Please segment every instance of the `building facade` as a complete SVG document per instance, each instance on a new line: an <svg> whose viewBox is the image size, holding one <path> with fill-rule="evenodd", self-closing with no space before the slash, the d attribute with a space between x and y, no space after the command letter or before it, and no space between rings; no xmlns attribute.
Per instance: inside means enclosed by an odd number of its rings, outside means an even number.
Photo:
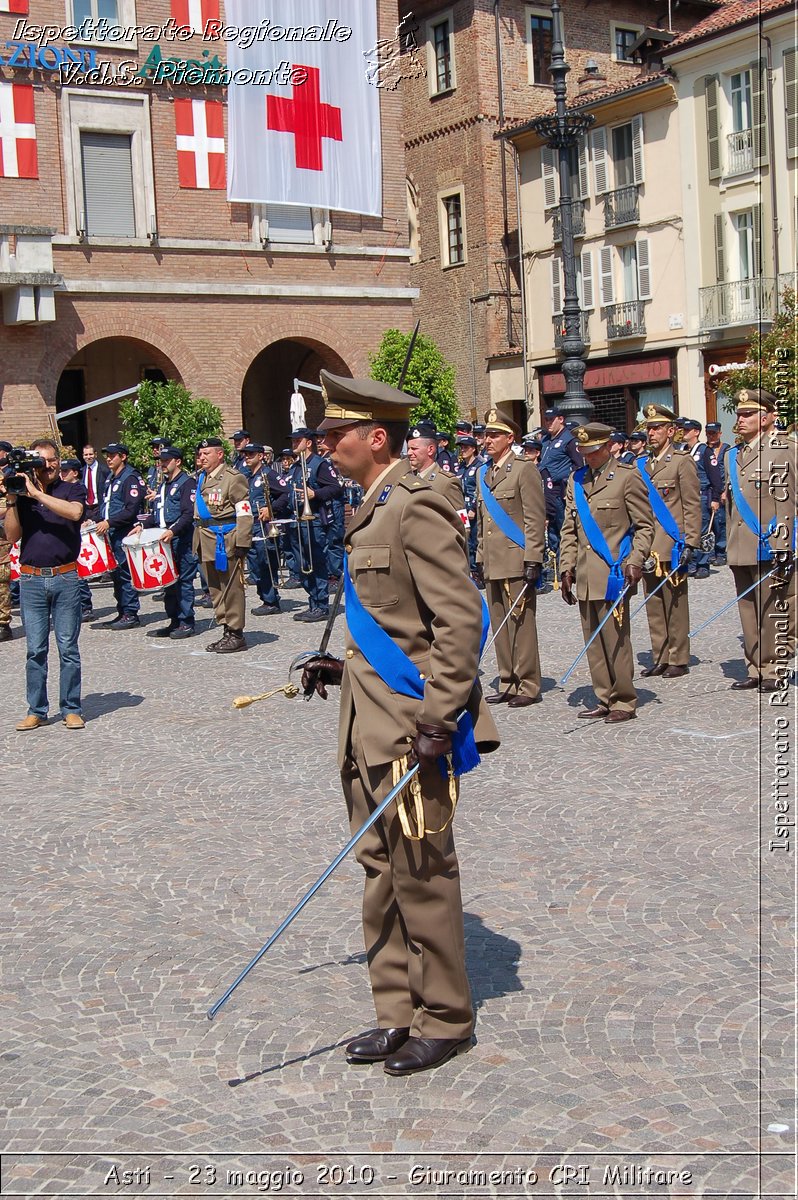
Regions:
<svg viewBox="0 0 798 1200"><path fill-rule="evenodd" d="M509 126L522 126L553 107L549 66L553 23L549 4L506 0L460 0L445 7L439 0L408 1L399 7L407 21L402 88L412 253L411 277L420 292L415 307L425 332L436 340L456 368L461 410L477 414L491 404L502 404L525 424L537 400L522 361L521 285L515 159L511 145L496 135ZM569 99L577 102L584 84L612 89L633 83L641 71L631 49L646 27L667 28L669 15L674 33L682 32L719 7L720 0L679 0L670 5L644 0L597 0L563 4L565 51L570 66ZM549 281L531 296L530 307L548 309ZM547 350L553 354L551 313L546 311ZM530 353L543 352L540 342Z"/></svg>
<svg viewBox="0 0 798 1200"><path fill-rule="evenodd" d="M289 403L295 377L314 384L322 367L341 373L368 374L368 358L386 329L412 327L406 188L399 93L380 89L383 207L380 218L288 206L230 203L226 196L227 114L225 12L212 0L29 0L5 0L0 6L0 282L4 306L0 335L0 436L16 441L47 431L58 412L135 386L143 379L175 378L220 406L228 433L243 423L254 436L277 446L290 432ZM118 433L117 400L61 423L65 442L102 444ZM395 39L396 5L378 0L379 38ZM307 392L309 421L321 413L317 392ZM286 63L300 62L301 47L286 43Z"/></svg>

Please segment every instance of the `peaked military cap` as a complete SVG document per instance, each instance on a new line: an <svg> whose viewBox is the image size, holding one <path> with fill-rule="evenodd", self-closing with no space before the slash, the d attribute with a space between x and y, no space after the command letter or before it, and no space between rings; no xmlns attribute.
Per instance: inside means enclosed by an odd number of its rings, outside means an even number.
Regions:
<svg viewBox="0 0 798 1200"><path fill-rule="evenodd" d="M210 448L224 448L224 442L218 437L212 436L202 439L199 443L197 449Z"/></svg>
<svg viewBox="0 0 798 1200"><path fill-rule="evenodd" d="M777 412L778 399L773 393L761 388L743 388L736 393L734 398L737 410L750 411Z"/></svg>
<svg viewBox="0 0 798 1200"><path fill-rule="evenodd" d="M380 381L342 377L322 370L320 376L325 413L321 426L322 431L373 420L408 421L410 411L418 402L417 398Z"/></svg>
<svg viewBox="0 0 798 1200"><path fill-rule="evenodd" d="M520 437L520 428L512 419L499 412L496 408L491 408L485 412L485 428L486 432L500 432L508 434L515 438Z"/></svg>
<svg viewBox="0 0 798 1200"><path fill-rule="evenodd" d="M427 439L432 441L437 440L437 434L435 426L431 421L422 420L412 425L407 434L408 439L422 438Z"/></svg>
<svg viewBox="0 0 798 1200"><path fill-rule="evenodd" d="M663 424L674 424L676 420L675 412L663 405L651 403L646 406L643 413L644 421L647 426Z"/></svg>
<svg viewBox="0 0 798 1200"><path fill-rule="evenodd" d="M580 450L584 451L598 448L606 444L614 433L610 426L597 422L591 422L576 428L576 439Z"/></svg>

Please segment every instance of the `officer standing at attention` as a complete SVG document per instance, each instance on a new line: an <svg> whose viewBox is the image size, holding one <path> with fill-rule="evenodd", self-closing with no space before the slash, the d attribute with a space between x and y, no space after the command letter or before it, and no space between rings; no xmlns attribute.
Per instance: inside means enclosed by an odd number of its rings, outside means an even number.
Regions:
<svg viewBox="0 0 798 1200"><path fill-rule="evenodd" d="M243 564L251 545L253 522L247 478L224 462L224 445L219 437L209 437L200 442L198 449L200 471L198 476L195 500L193 549L202 562L208 584L217 624L224 627L223 637L205 647L208 652L231 653L248 649L243 633L245 622L245 590Z"/></svg>
<svg viewBox="0 0 798 1200"><path fill-rule="evenodd" d="M734 690L758 689L765 694L787 687L787 678L777 668L788 669L794 649L796 590L795 574L796 460L797 442L776 428L777 396L761 388L746 388L735 394L736 416L742 444L729 450L725 456L728 535L727 554L738 596L775 567L777 573L738 602L748 677L731 685ZM782 643L789 652L783 658L778 655L777 633L783 630Z"/></svg>
<svg viewBox="0 0 798 1200"><path fill-rule="evenodd" d="M139 597L133 586L129 568L122 543L138 520L138 514L144 498L141 480L138 473L128 462L129 449L124 443L110 443L103 449L110 472L101 508L102 518L96 525L96 533L107 534L117 565L111 573L118 615L112 622L103 624L105 628L117 631L140 626L138 614L140 607Z"/></svg>
<svg viewBox="0 0 798 1200"><path fill-rule="evenodd" d="M154 509L132 533L138 532L143 528L160 528L162 541L171 546L177 577L176 581L165 588L163 597L165 612L170 624L157 630L147 631L147 636L180 640L193 636L195 631L194 581L198 568L198 560L192 548L196 480L185 471L182 451L174 447L164 447L160 453L160 462L163 478Z"/></svg>
<svg viewBox="0 0 798 1200"><path fill-rule="evenodd" d="M583 464L574 435L565 425L565 420L560 408L553 407L545 410L544 423L546 429L540 460L538 465L545 490L548 548L559 557L560 533L564 516L564 499L567 482L573 470L580 468Z"/></svg>
<svg viewBox="0 0 798 1200"><path fill-rule="evenodd" d="M383 1062L386 1074L401 1076L437 1067L470 1046L475 1016L466 972L459 868L451 826L461 772L476 764L477 752L493 751L500 742L477 681L480 640L484 634L480 596L469 578L462 524L449 503L399 459L414 398L380 382L332 376L321 370L326 406L322 430L339 471L365 488L365 498L348 528L345 566L347 635L345 660L318 659L303 674L303 687L314 685L323 697L329 683L342 683L338 754L351 828L357 830L413 761L419 762L418 786L409 797L404 792L359 842L355 853L365 872L363 919L365 943L378 1026L348 1044L347 1059L356 1064Z"/></svg>
<svg viewBox="0 0 798 1200"><path fill-rule="evenodd" d="M699 544L701 533L701 503L697 472L688 456L675 453L673 442L675 413L661 405L649 404L644 411L651 453L648 461L640 460L639 470L647 485L655 523L655 533L649 559L644 564L643 586L646 597L656 590L664 577L678 566L678 572L645 604L652 646L653 664L641 672L644 677L659 676L674 678L688 674L690 653L687 567Z"/></svg>
<svg viewBox="0 0 798 1200"><path fill-rule="evenodd" d="M562 597L568 605L578 604L586 644L628 583L634 590L642 578L642 567L650 551L654 535L653 516L645 484L637 468L617 462L611 455L607 444L613 429L601 423L590 423L577 430L577 441L587 464L573 475L567 486L560 558ZM621 603L618 619L611 617L586 652L598 707L578 713L579 719L603 719L610 724L634 719L637 697L633 682L634 665L629 626L628 598Z"/></svg>
<svg viewBox="0 0 798 1200"><path fill-rule="evenodd" d="M477 561L483 572L492 629L497 631L519 595L523 593L510 618L496 638L495 647L499 671L499 691L486 699L491 704L507 703L510 708L526 707L540 701L541 674L536 623L537 585L541 574L544 552L546 514L543 487L538 468L513 453L512 445L521 432L515 423L492 408L485 416L487 450L491 460L479 470L478 493L478 519L479 523Z"/></svg>
<svg viewBox="0 0 798 1200"><path fill-rule="evenodd" d="M710 521L714 524L713 514L719 510L723 488L722 474L717 465L711 462L712 456L706 444L699 441L702 426L700 422L687 417L682 423L685 451L692 459L698 473L702 513L702 537L709 531ZM709 578L710 571L709 567L710 555L699 548L687 573L697 579Z"/></svg>

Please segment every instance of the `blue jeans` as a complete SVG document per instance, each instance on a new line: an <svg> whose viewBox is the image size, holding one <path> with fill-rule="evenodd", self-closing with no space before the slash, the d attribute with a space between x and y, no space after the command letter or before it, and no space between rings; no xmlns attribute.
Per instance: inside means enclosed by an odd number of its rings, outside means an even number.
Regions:
<svg viewBox="0 0 798 1200"><path fill-rule="evenodd" d="M117 606L118 615L137 615L140 607L139 597L133 586L129 567L122 543L129 530L121 531L115 531L111 529L108 535L117 566L111 573L113 584L114 596Z"/></svg>
<svg viewBox="0 0 798 1200"><path fill-rule="evenodd" d="M701 490L701 533L702 537L707 533L711 516L711 501L712 495L711 490ZM709 566L710 558L710 554L700 550L695 555L691 564L691 570Z"/></svg>
<svg viewBox="0 0 798 1200"><path fill-rule="evenodd" d="M25 575L20 580L21 611L27 641L26 688L29 714L44 718L48 714L47 674L50 622L51 618L60 660L60 710L62 715L81 712L81 665L78 642L81 626L81 608L80 583L76 570L52 577Z"/></svg>
<svg viewBox="0 0 798 1200"><path fill-rule="evenodd" d="M186 536L179 536L172 539L171 545L178 577L175 583L168 586L164 592L164 605L166 614L172 626L183 625L193 627L195 623L194 602L194 581L199 565L198 560L191 547L191 532Z"/></svg>
<svg viewBox="0 0 798 1200"><path fill-rule="evenodd" d="M279 581L279 558L275 539L265 538L257 538L252 544L247 556L247 563L251 574L256 584L258 595L262 603L273 605L281 603L277 585Z"/></svg>

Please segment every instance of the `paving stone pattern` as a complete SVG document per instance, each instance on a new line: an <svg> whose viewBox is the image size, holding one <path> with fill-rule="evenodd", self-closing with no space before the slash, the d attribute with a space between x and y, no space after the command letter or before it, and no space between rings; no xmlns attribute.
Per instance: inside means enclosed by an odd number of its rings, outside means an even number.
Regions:
<svg viewBox="0 0 798 1200"><path fill-rule="evenodd" d="M142 629L121 633L83 627L85 732L68 732L57 719L34 734L13 732L24 707L24 638L14 613L15 641L2 646L6 935L4 952L2 1080L4 1193L113 1194L102 1178L112 1163L173 1165L182 1174L156 1194L217 1194L218 1186L190 1186L185 1166L216 1152L246 1170L246 1154L302 1156L307 1179L335 1152L378 1152L378 1163L475 1163L477 1153L537 1163L620 1161L691 1164L702 1188L726 1195L791 1194L787 1155L793 1151L791 921L794 853L768 851L773 710L757 693L728 691L744 673L734 608L697 639L689 678L640 680L639 720L616 727L575 719L592 696L585 664L562 692L554 686L581 647L578 618L555 593L540 597L539 620L546 693L540 707L497 713L504 744L465 784L456 821L478 1039L472 1050L435 1072L399 1080L344 1062L343 1043L374 1023L360 931L360 868L345 862L211 1024L205 1013L348 837L335 764L336 701L277 698L235 711L232 697L281 685L294 654L317 645L321 631L290 620L302 593L288 592L283 615L248 619L249 653L222 657L203 652L212 637L206 612L196 638L176 643L144 636L161 622L161 607L145 599ZM729 571L690 586L694 626L732 594ZM633 624L639 662L648 661L645 615ZM94 590L97 617L113 616L108 588ZM384 1175L362 1194L406 1194ZM611 1195L594 1169L593 1181L571 1193ZM795 688L780 713L794 737ZM51 695L57 696L57 657L53 649ZM254 1182L228 1194L262 1194ZM490 655L483 674L488 687L496 667Z"/></svg>

